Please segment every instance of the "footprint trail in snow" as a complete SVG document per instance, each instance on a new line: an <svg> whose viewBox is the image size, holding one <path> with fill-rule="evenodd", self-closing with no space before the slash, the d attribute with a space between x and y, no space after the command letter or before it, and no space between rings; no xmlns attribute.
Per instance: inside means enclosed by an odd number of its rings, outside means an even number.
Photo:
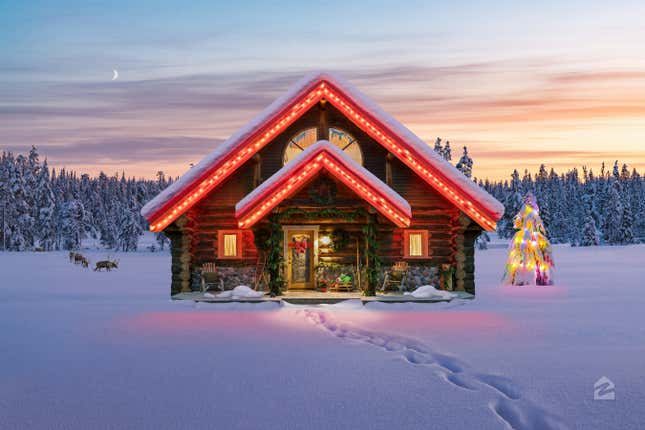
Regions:
<svg viewBox="0 0 645 430"><path fill-rule="evenodd" d="M526 399L523 399L520 391L511 380L503 376L475 372L465 363L453 356L434 351L431 347L414 339L380 332L373 332L334 321L327 312L315 309L306 309L302 311L306 318L329 333L341 339L369 344L384 351L398 354L408 363L414 366L422 366L431 370L442 380L458 388L472 392L483 391L490 394L489 408L510 430L564 430L570 428L557 417Z"/></svg>

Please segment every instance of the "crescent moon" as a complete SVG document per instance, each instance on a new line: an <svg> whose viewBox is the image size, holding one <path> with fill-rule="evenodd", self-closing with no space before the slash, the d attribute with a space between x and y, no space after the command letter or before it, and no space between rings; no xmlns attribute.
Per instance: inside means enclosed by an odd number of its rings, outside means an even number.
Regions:
<svg viewBox="0 0 645 430"><path fill-rule="evenodd" d="M118 80L119 75L118 71L115 69L113 69L113 76L112 81L116 80L117 78Z"/></svg>

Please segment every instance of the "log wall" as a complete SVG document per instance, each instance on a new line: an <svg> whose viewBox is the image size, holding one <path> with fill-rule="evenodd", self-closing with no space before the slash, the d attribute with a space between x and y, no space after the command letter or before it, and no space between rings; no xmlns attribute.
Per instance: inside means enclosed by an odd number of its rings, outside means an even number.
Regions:
<svg viewBox="0 0 645 430"><path fill-rule="evenodd" d="M241 266L256 265L257 251L254 242L252 230L243 230L242 235L242 241L241 245L242 255L238 258L228 258L222 259L218 258L218 230L238 230L237 221L235 217L235 204L253 189L248 179L253 177L255 162L247 162L218 189L216 193L212 193L204 199L190 211L194 219L194 235L192 239L191 248L193 268L199 267L207 262L214 262L219 265L226 266Z"/></svg>
<svg viewBox="0 0 645 430"><path fill-rule="evenodd" d="M284 148L295 134L309 127L317 127L322 117L328 126L345 130L356 138L361 148L365 167L380 179L386 182L412 205L412 220L410 229L426 230L428 234L428 258L408 258L410 265L439 267L443 264L455 265L455 288L474 293L474 242L481 229L417 175L361 130L330 105L325 106L326 113L321 116L321 105L314 107L243 165L217 189L165 230L172 247L172 294L190 290L192 273L208 261L221 266L247 267L256 265L258 254L251 229L244 231L242 238L242 257L233 259L218 259L218 230L237 230L234 205L260 183L281 168ZM350 238L345 248L335 250L324 246L320 246L319 261L343 264L356 264L356 238L362 262L364 253L364 241L362 230L366 220L292 218L283 220L283 224L320 226L319 234L331 236L336 228L344 230ZM404 229L397 228L386 218L378 216L379 249L385 266L404 258ZM352 212L361 207L367 209L368 205L341 183L337 182L337 199L331 207ZM281 204L277 210L283 211L290 207L298 207L316 211L323 208L312 201L305 186L297 195Z"/></svg>

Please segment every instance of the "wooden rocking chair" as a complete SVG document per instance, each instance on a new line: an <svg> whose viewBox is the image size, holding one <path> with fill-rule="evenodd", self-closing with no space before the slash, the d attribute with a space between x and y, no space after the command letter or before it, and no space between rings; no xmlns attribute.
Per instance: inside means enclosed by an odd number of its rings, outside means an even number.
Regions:
<svg viewBox="0 0 645 430"><path fill-rule="evenodd" d="M390 270L386 271L385 274L383 284L381 290L382 292L386 292L392 287L396 287L397 290L402 293L404 290L408 272L408 263L405 261L398 261L392 266Z"/></svg>
<svg viewBox="0 0 645 430"><path fill-rule="evenodd" d="M217 271L216 264L212 262L202 264L201 279L201 292L204 293L208 291L211 287L217 287L220 291L224 291L224 287L223 280L219 275Z"/></svg>

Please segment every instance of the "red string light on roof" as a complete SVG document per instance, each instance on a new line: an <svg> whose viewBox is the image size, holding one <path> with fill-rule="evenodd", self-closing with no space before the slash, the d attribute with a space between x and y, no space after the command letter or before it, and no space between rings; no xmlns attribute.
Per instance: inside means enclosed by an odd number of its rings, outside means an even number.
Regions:
<svg viewBox="0 0 645 430"><path fill-rule="evenodd" d="M244 208L236 215L239 219L238 224L239 228L249 228L266 215L284 200L295 193L310 179L318 172L324 168L364 199L395 224L400 227L407 227L410 223L409 215L399 209L376 189L346 168L343 163L327 153L321 153L307 163L301 168L275 186L269 188L260 196L255 199L258 203L252 206Z"/></svg>
<svg viewBox="0 0 645 430"><path fill-rule="evenodd" d="M206 193L218 185L233 171L238 164L242 164L250 158L259 150L272 140L273 137L290 125L306 111L308 107L317 102L322 98L322 90L316 89L303 96L301 101L293 105L289 112L268 129L260 138L253 141L232 155L207 179L200 183L197 190L182 199L173 207L152 221L150 225L150 231L161 231L189 208L199 201Z"/></svg>
<svg viewBox="0 0 645 430"><path fill-rule="evenodd" d="M399 155L399 158L428 182L441 190L443 195L447 198L463 211L476 219L478 223L484 223L489 229L493 230L497 227L495 220L476 209L470 200L454 190L436 175L418 161L422 158L417 156L401 145L396 144L396 140L371 123L365 116L361 115L358 108L352 106L349 101L345 99L331 89L324 82L319 85L324 94L336 108L347 114L349 118L353 120L357 126L365 131L373 138L389 149L394 153Z"/></svg>
<svg viewBox="0 0 645 430"><path fill-rule="evenodd" d="M321 82L316 88L306 94L288 110L287 114L277 121L258 139L253 140L229 157L215 171L210 177L204 180L197 186L197 190L180 199L174 206L152 221L150 227L150 231L161 231L183 213L195 204L211 190L223 181L233 171L237 165L242 164L298 118L312 105L324 98L345 114L360 128L391 151L429 183L438 189L450 201L480 224L493 231L496 226L495 219L476 209L468 197L456 191L444 180L426 163L420 161L424 158L413 153L402 145L397 143L397 139L373 124L365 115L361 114L360 109L331 88L326 82Z"/></svg>

